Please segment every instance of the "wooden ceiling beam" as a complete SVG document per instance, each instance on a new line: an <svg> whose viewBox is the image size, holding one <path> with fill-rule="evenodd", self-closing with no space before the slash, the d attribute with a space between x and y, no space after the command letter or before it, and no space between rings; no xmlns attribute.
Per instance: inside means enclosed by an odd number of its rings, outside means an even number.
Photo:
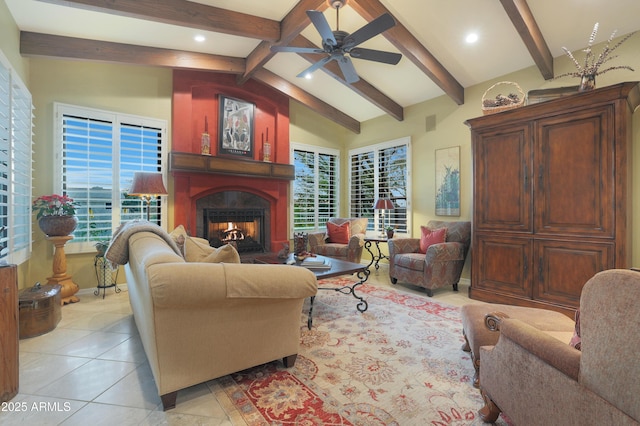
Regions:
<svg viewBox="0 0 640 426"><path fill-rule="evenodd" d="M171 68L189 69L237 74L243 74L245 67L245 59L239 58L140 46L67 37L27 32L20 32L20 53L25 56L36 57L58 58L114 63L120 63ZM360 133L360 123L356 120L285 80L266 70L258 69L253 78L262 82L306 106L319 114L356 133Z"/></svg>
<svg viewBox="0 0 640 426"><path fill-rule="evenodd" d="M397 25L381 34L388 40L405 56L410 60L423 72L451 98L459 105L464 104L464 88L448 71L419 41L415 36L394 17ZM385 13L393 14L378 0L350 0L349 5L359 14L369 22Z"/></svg>
<svg viewBox="0 0 640 426"><path fill-rule="evenodd" d="M506 12L530 53L545 80L553 79L554 74L554 59L531 11L526 0L500 0Z"/></svg>
<svg viewBox="0 0 640 426"><path fill-rule="evenodd" d="M121 63L172 68L194 69L237 74L244 72L245 64L245 59L241 58L141 46L44 34L22 31L20 35L20 54L26 56L36 56L52 58L62 58L115 63Z"/></svg>
<svg viewBox="0 0 640 426"><path fill-rule="evenodd" d="M262 68L254 71L253 79L260 81L270 86L311 109L317 113L357 134L360 134L360 122L351 117L328 104L268 70Z"/></svg>
<svg viewBox="0 0 640 426"><path fill-rule="evenodd" d="M311 23L306 13L307 10L315 10L324 11L328 6L326 0L301 0L296 4L280 23L280 38L276 44L279 45L288 45L305 28ZM265 65L275 54L271 52L270 48L274 43L264 40L247 56L247 66L245 71L237 80L238 84L243 84L249 79L255 71Z"/></svg>
<svg viewBox="0 0 640 426"><path fill-rule="evenodd" d="M345 81L338 64L334 61L330 61L322 67L322 71L326 73L344 85L369 101L399 121L404 119L404 112L403 107L394 101L365 80L361 78L358 82L350 84ZM297 47L306 47L315 48L317 46L303 36L300 35L291 41L290 45ZM311 63L313 63L327 55L325 54L298 54Z"/></svg>
<svg viewBox="0 0 640 426"><path fill-rule="evenodd" d="M280 23L277 21L185 0L38 0L43 2L124 16L192 28L263 40L276 41L280 39Z"/></svg>

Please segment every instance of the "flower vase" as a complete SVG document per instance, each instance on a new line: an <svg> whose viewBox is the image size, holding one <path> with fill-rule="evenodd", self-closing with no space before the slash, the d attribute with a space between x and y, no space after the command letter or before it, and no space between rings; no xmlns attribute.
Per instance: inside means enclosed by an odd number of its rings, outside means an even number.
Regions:
<svg viewBox="0 0 640 426"><path fill-rule="evenodd" d="M388 239L389 239L393 238L394 234L394 230L386 230L386 234Z"/></svg>
<svg viewBox="0 0 640 426"><path fill-rule="evenodd" d="M595 75L595 74L582 75L580 85L578 91L581 92L593 90L596 88Z"/></svg>
<svg viewBox="0 0 640 426"><path fill-rule="evenodd" d="M76 216L64 215L50 215L46 216L42 216L38 221L38 224L41 230L48 236L66 236L71 234L75 229L78 222Z"/></svg>

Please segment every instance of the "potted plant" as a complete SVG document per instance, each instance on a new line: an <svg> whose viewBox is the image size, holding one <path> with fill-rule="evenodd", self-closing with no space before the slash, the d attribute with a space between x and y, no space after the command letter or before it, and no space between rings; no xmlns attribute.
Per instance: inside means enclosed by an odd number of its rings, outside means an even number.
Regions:
<svg viewBox="0 0 640 426"><path fill-rule="evenodd" d="M393 238L394 234L394 228L391 226L387 226L385 229L387 237L388 239Z"/></svg>
<svg viewBox="0 0 640 426"><path fill-rule="evenodd" d="M99 257L104 257L105 253L109 246L110 242L109 240L103 240L96 242L94 245L96 249L98 258Z"/></svg>
<svg viewBox="0 0 640 426"><path fill-rule="evenodd" d="M75 229L77 225L76 210L74 200L66 195L51 194L38 197L32 204L32 208L38 220L38 224L42 231L48 236L65 236L71 234Z"/></svg>

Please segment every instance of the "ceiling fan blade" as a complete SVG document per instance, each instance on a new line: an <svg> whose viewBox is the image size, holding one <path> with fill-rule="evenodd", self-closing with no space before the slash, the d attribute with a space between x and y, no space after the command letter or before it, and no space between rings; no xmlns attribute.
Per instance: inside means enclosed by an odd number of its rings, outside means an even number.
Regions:
<svg viewBox="0 0 640 426"><path fill-rule="evenodd" d="M350 56L354 58L385 63L395 65L399 62L402 57L402 55L398 53L377 50L362 48L354 48L349 51Z"/></svg>
<svg viewBox="0 0 640 426"><path fill-rule="evenodd" d="M359 81L359 77L352 62L348 56L342 56L336 59L342 72L346 82L350 84L354 83Z"/></svg>
<svg viewBox="0 0 640 426"><path fill-rule="evenodd" d="M385 13L362 27L344 39L343 49L348 50L391 28L397 23L389 13Z"/></svg>
<svg viewBox="0 0 640 426"><path fill-rule="evenodd" d="M323 49L319 48L296 47L292 46L271 46L271 52L282 52L305 53L325 53Z"/></svg>
<svg viewBox="0 0 640 426"><path fill-rule="evenodd" d="M326 57L316 62L306 69L297 75L297 77L306 77L308 73L309 74L312 73L323 66L331 60L334 58L331 56L326 56Z"/></svg>
<svg viewBox="0 0 640 426"><path fill-rule="evenodd" d="M323 13L318 11L312 10L308 10L306 13L316 29L319 33L323 40L323 44L334 46L338 44L333 33Z"/></svg>

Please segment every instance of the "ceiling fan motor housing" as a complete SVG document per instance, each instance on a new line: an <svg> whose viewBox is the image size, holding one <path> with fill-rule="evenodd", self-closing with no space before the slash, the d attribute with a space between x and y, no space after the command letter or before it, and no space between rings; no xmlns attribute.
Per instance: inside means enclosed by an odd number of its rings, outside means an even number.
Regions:
<svg viewBox="0 0 640 426"><path fill-rule="evenodd" d="M335 9L341 8L345 6L347 2L347 0L327 0L327 4L331 7Z"/></svg>

